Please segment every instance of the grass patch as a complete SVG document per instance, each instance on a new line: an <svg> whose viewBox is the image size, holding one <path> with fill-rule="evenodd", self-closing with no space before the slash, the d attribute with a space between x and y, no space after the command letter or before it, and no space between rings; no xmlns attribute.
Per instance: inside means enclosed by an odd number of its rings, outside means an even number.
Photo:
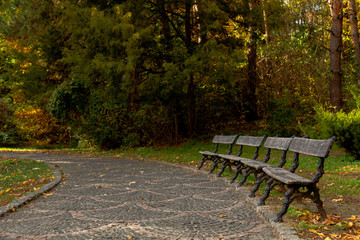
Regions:
<svg viewBox="0 0 360 240"><path fill-rule="evenodd" d="M25 195L29 192L31 192L38 189L42 186L51 181L53 177L53 171L46 163L34 160L24 159L12 159L0 158L0 206L3 206L12 201Z"/></svg>

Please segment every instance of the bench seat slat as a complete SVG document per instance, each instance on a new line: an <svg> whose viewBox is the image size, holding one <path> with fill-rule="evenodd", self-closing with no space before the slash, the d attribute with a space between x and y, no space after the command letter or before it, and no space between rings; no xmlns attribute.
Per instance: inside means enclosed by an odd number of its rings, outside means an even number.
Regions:
<svg viewBox="0 0 360 240"><path fill-rule="evenodd" d="M199 151L200 154L210 156L216 156L219 154L209 151Z"/></svg>
<svg viewBox="0 0 360 240"><path fill-rule="evenodd" d="M312 181L308 179L297 175L287 170L282 168L266 167L262 169L267 175L287 185L297 185L295 184L302 185L308 185L313 184L313 181Z"/></svg>
<svg viewBox="0 0 360 240"><path fill-rule="evenodd" d="M255 160L249 159L241 159L241 162L245 165L249 167L253 168L257 170L260 170L266 167L275 167L275 166L268 163L263 162Z"/></svg>
<svg viewBox="0 0 360 240"><path fill-rule="evenodd" d="M223 154L218 154L217 156L224 159L235 161L241 161L242 159L246 159L245 158L233 155Z"/></svg>

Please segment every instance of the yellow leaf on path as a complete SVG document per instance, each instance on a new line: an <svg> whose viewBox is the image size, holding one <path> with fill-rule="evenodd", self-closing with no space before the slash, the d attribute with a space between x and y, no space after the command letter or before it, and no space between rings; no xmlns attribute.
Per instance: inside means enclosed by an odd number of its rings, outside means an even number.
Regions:
<svg viewBox="0 0 360 240"><path fill-rule="evenodd" d="M341 198L337 199L333 199L330 201L335 202L342 202L344 200Z"/></svg>
<svg viewBox="0 0 360 240"><path fill-rule="evenodd" d="M54 194L52 193L48 193L50 194L44 193L43 194L43 195L48 196L50 196Z"/></svg>
<svg viewBox="0 0 360 240"><path fill-rule="evenodd" d="M313 229L309 229L310 232L314 233L323 238L327 237L322 233L319 233L319 231Z"/></svg>
<svg viewBox="0 0 360 240"><path fill-rule="evenodd" d="M348 220L355 221L356 219L357 218L353 215L349 218L348 219Z"/></svg>
<svg viewBox="0 0 360 240"><path fill-rule="evenodd" d="M35 192L36 191L40 189L40 187L34 187Z"/></svg>
<svg viewBox="0 0 360 240"><path fill-rule="evenodd" d="M133 236L128 235L127 238L129 239L133 239Z"/></svg>
<svg viewBox="0 0 360 240"><path fill-rule="evenodd" d="M221 217L228 217L228 215L221 215L223 214L219 215Z"/></svg>

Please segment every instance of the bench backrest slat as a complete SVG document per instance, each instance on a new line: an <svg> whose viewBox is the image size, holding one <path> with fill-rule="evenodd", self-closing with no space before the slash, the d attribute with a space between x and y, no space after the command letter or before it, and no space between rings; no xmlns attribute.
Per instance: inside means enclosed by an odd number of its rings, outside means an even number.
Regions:
<svg viewBox="0 0 360 240"><path fill-rule="evenodd" d="M213 140L213 143L218 144L234 144L235 141L238 135L216 135Z"/></svg>
<svg viewBox="0 0 360 240"><path fill-rule="evenodd" d="M264 145L265 148L268 148L281 150L285 151L289 149L290 143L292 142L293 138L277 137L268 137L265 142Z"/></svg>
<svg viewBox="0 0 360 240"><path fill-rule="evenodd" d="M333 138L332 138L325 140L308 139L295 137L292 141L290 145L289 150L290 151L316 157L325 158L329 155L330 150L333 144L335 139Z"/></svg>
<svg viewBox="0 0 360 240"><path fill-rule="evenodd" d="M236 141L236 145L242 145L256 147L260 147L265 138L265 136L239 136L238 140Z"/></svg>

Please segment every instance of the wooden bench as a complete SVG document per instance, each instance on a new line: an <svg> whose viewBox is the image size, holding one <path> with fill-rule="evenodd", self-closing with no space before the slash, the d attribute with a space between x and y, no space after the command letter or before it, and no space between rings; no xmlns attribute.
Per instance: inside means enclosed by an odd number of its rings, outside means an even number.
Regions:
<svg viewBox="0 0 360 240"><path fill-rule="evenodd" d="M228 152L225 154L231 154L232 152L232 148L238 135L215 135L212 142L215 144L215 148L213 152L209 151L199 151L199 153L203 155L202 160L198 168L199 170L203 166L206 161L213 161L214 165L217 160L219 145L228 145Z"/></svg>
<svg viewBox="0 0 360 240"><path fill-rule="evenodd" d="M234 176L230 182L232 183L237 177L243 168L243 166L240 162L244 159L248 159L241 157L241 156L243 152L243 148L244 146L249 147L254 147L255 149L254 155L253 155L252 159L255 161L259 155L259 149L265 138L265 136L239 136L235 144L239 146L239 150L237 154L236 155L220 154L217 157L217 159L212 169L213 170L216 168L217 164L218 164L222 162L222 167L218 174L217 173L217 177L220 177L226 168L228 166L231 170L231 166L236 166L236 171Z"/></svg>
<svg viewBox="0 0 360 240"><path fill-rule="evenodd" d="M241 159L241 164L243 164L246 169L242 180L240 181L239 186L243 184L251 173L255 174L256 183L250 193L249 197L254 197L256 192L259 188L261 183L267 179L267 175L263 173L263 168L268 167L274 167L281 168L285 165L287 152L291 142L292 142L293 138L273 137L268 137L263 145L267 149L265 157L263 161L260 161L248 159ZM276 166L267 162L270 160L271 150L278 150L282 151L282 155L279 162Z"/></svg>
<svg viewBox="0 0 360 240"><path fill-rule="evenodd" d="M259 205L263 205L266 199L275 185L279 185L287 190L284 194L285 198L282 209L278 212L274 222L283 222L282 216L287 212L289 206L294 199L299 198L309 198L316 204L322 220L326 219L326 213L323 207L323 203L320 198L319 189L316 185L324 173L324 159L329 156L329 152L335 140L335 137L325 140L318 140L294 137L291 142L288 150L294 152L293 163L289 170L278 167L265 167L261 170L268 176L267 186L264 194L260 200ZM305 154L305 155L318 158L317 170L311 180L295 174L295 170L299 167L299 154Z"/></svg>

